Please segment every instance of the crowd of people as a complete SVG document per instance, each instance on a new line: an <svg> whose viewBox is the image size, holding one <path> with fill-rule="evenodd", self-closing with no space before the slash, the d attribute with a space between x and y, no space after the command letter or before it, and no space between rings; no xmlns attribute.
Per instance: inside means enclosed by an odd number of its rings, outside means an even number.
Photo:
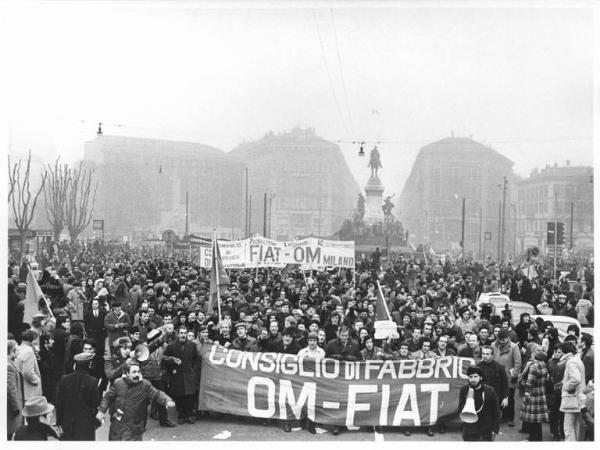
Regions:
<svg viewBox="0 0 600 450"><path fill-rule="evenodd" d="M498 411L498 415L482 413L476 425L464 425L464 440L491 440L499 431L500 421L513 428L519 422L530 441L542 440L543 423L548 423L552 440L593 440L593 337L574 326L562 338L553 323L523 313L516 324L509 304L500 310L487 303L478 307L476 301L481 292L503 292L513 301L525 301L544 314L565 315L577 318L583 326L593 327L593 265L574 267L561 283L539 269L531 280L517 267L462 259L433 264L411 255L396 254L384 263L378 252L360 260L355 270L340 269L319 271L260 269L230 271L228 287L221 290L221 317L215 302L210 309L210 273L182 255L156 255L140 248L106 251L90 248L69 257L8 263L8 436L9 440L60 438L66 440L94 440L95 431L110 412L110 440L141 440L149 417L165 428L193 424L210 412L199 410L199 393L202 348L215 343L234 350L288 353L317 359L326 357L352 361L379 359L420 359L456 355L481 360L469 373L469 386L479 393L491 389L495 395L475 395L475 408L480 411ZM400 338L378 340L374 335L378 282ZM24 301L28 271L37 279L47 300L40 299L39 312L30 318L24 317ZM443 420L422 430L429 436L448 431ZM581 281L585 289L573 295L566 280ZM305 420L303 427L315 434L315 424ZM344 430L342 424L328 428L334 435ZM408 436L417 430L403 426L401 431ZM283 431L290 432L292 423L283 420ZM458 415L467 395L461 392Z"/></svg>

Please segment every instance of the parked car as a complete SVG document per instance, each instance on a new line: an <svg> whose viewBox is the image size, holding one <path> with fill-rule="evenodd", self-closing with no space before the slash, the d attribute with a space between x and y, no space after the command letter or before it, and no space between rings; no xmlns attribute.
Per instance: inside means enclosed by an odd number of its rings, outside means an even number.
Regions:
<svg viewBox="0 0 600 450"><path fill-rule="evenodd" d="M559 337L562 342L567 335L567 329L570 325L575 324L581 333L582 328L580 322L576 319L571 317L558 315L539 315L531 314L531 321L535 321L539 317L544 321L548 321L553 323L554 327L558 329ZM517 314L516 318L513 314L512 321L515 326L519 322L520 318Z"/></svg>
<svg viewBox="0 0 600 450"><path fill-rule="evenodd" d="M498 292L491 292L487 293L481 293L478 298L476 304L479 311L483 304L492 304L492 314L500 314L500 311L504 309L507 303L512 303L508 295Z"/></svg>

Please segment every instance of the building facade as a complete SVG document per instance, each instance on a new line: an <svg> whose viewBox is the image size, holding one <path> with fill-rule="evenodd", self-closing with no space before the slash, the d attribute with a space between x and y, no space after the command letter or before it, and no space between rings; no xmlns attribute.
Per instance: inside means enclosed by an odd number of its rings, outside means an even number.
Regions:
<svg viewBox="0 0 600 450"><path fill-rule="evenodd" d="M360 190L345 161L339 146L318 136L313 129L296 129L277 135L270 133L258 141L242 144L230 152L231 156L238 158L248 169L248 184L250 220L249 219L250 234L265 234L270 238L284 240L307 235L330 236L339 230L344 219L351 217L356 204L357 194Z"/></svg>
<svg viewBox="0 0 600 450"><path fill-rule="evenodd" d="M420 151L400 197L399 206L399 217L409 234L411 243L431 245L436 252L459 249L462 233L462 203L465 198L465 235L464 254L480 258L487 256L497 257L499 250L499 233L502 227L502 215L504 215L504 256L509 256L515 253L514 210L511 206L516 178L513 172L513 162L495 150L469 138L451 136L424 146ZM504 194L504 177L506 177L506 193Z"/></svg>
<svg viewBox="0 0 600 450"><path fill-rule="evenodd" d="M181 235L185 234L186 218L186 192L188 199L188 232L209 237L214 226L222 238L239 238L243 232L244 166L221 150L201 144L193 143L119 136L99 135L93 140L84 144L84 162L95 168L95 174L99 182L93 219L104 219L105 239L124 239L133 235L144 238L160 236L164 230L170 229Z"/></svg>
<svg viewBox="0 0 600 450"><path fill-rule="evenodd" d="M540 170L536 169L531 172L530 176L517 184L517 203L518 207L517 222L517 242L521 251L536 245L541 251L552 250L547 247L547 223L555 221L564 223L565 248L572 249L576 252L582 250L593 250L594 214L593 181L593 167L583 166L572 166L568 160L564 166L547 166Z"/></svg>

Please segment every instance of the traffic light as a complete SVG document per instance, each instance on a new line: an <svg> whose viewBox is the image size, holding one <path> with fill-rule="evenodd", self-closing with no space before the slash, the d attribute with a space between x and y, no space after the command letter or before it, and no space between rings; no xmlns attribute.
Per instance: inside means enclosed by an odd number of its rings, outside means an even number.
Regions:
<svg viewBox="0 0 600 450"><path fill-rule="evenodd" d="M557 225L557 230L556 234L557 238L557 245L564 245L564 223L562 222L558 222Z"/></svg>
<svg viewBox="0 0 600 450"><path fill-rule="evenodd" d="M555 241L555 223L553 222L547 222L547 245L554 245Z"/></svg>

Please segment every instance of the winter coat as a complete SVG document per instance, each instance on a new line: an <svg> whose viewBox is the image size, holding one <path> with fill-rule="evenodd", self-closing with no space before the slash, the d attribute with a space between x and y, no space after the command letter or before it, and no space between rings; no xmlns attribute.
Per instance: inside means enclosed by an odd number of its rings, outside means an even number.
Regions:
<svg viewBox="0 0 600 450"><path fill-rule="evenodd" d="M39 366L42 382L42 390L43 394L50 403L54 403L54 399L58 378L56 372L56 367L54 363L55 356L52 348L50 349L42 349L40 351L40 358L38 361L38 368Z"/></svg>
<svg viewBox="0 0 600 450"><path fill-rule="evenodd" d="M21 426L15 433L13 440L16 441L29 441L36 440L47 441L49 436L59 441L58 433L50 426L44 423L38 422L30 424Z"/></svg>
<svg viewBox="0 0 600 450"><path fill-rule="evenodd" d="M25 341L19 346L19 351L15 362L15 366L23 376L24 383L23 384L24 398L25 402L33 397L42 395L42 385L41 376L35 353L31 344Z"/></svg>
<svg viewBox="0 0 600 450"><path fill-rule="evenodd" d="M489 362L479 361L478 367L483 371L483 382L489 386L493 387L500 401L508 396L508 379L505 368L501 364L493 360Z"/></svg>
<svg viewBox="0 0 600 450"><path fill-rule="evenodd" d="M517 344L510 342L505 346L501 346L497 340L492 345L494 356L494 360L501 364L505 368L508 380L509 380L509 388L517 388L517 377L521 370L522 362L521 354ZM512 368L514 376L510 373Z"/></svg>
<svg viewBox="0 0 600 450"><path fill-rule="evenodd" d="M566 363L561 396L561 402L560 411L566 413L579 413L581 404L580 397L583 393L585 386L585 367L579 355L575 354L568 359Z"/></svg>
<svg viewBox="0 0 600 450"><path fill-rule="evenodd" d="M144 379L137 383L132 383L126 378L118 378L104 396L99 407L99 411L105 414L108 409L111 415L111 426L127 427L132 434L140 434L145 431L148 406L151 401L156 401L164 406L172 399L164 393L153 387L149 381ZM118 409L124 412L120 421L114 415Z"/></svg>
<svg viewBox="0 0 600 450"><path fill-rule="evenodd" d="M131 325L130 317L127 313L123 312L121 316L117 317L112 311L107 313L104 320L104 326L107 332L108 336L108 345L111 346L113 342L117 339L128 335L128 330ZM115 326L118 324L126 324L126 327L118 328Z"/></svg>
<svg viewBox="0 0 600 450"><path fill-rule="evenodd" d="M257 341L254 337L247 337L243 340L237 337L233 340L231 348L241 351L250 352L259 352Z"/></svg>
<svg viewBox="0 0 600 450"><path fill-rule="evenodd" d="M97 380L83 369L78 369L73 373L63 376L58 385L56 397L56 412L57 424L62 427L64 434L63 440L84 440L91 441L95 440L95 416L101 400L97 385Z"/></svg>
<svg viewBox="0 0 600 450"><path fill-rule="evenodd" d="M478 433L481 435L491 434L492 431L498 434L501 416L501 411L497 395L493 388L487 384L483 384L481 389L475 391L474 396L475 410L478 411L478 421L474 423L463 423L464 432L469 433ZM462 412L465 404L469 389L468 384L461 388L459 395L458 413Z"/></svg>
<svg viewBox="0 0 600 450"><path fill-rule="evenodd" d="M69 311L71 315L71 321L83 321L84 315L84 306L87 300L84 293L83 289L79 288L72 288L67 295L69 302Z"/></svg>
<svg viewBox="0 0 600 450"><path fill-rule="evenodd" d="M163 356L169 377L170 383L170 393L174 396L182 396L195 394L199 386L200 357L198 353L196 345L190 341L183 342L175 341L167 346ZM177 365L172 358L180 358L181 364Z"/></svg>
<svg viewBox="0 0 600 450"><path fill-rule="evenodd" d="M7 361L7 431L8 435L12 435L17 429L23 425L23 421L22 410L24 406L23 387L23 377L22 375L12 361Z"/></svg>
<svg viewBox="0 0 600 450"><path fill-rule="evenodd" d="M105 341L107 334L104 324L104 321L107 313L101 308L98 309L98 317L94 316L92 309L84 313L84 326L88 337L90 337L96 340L97 348L97 353L103 353L105 346Z"/></svg>
<svg viewBox="0 0 600 450"><path fill-rule="evenodd" d="M523 377L523 384L525 388L525 396L521 408L520 415L520 419L525 422L536 423L542 423L548 420L548 409L546 401L546 385L548 377L548 372L546 364L543 360L534 359L530 365Z"/></svg>

